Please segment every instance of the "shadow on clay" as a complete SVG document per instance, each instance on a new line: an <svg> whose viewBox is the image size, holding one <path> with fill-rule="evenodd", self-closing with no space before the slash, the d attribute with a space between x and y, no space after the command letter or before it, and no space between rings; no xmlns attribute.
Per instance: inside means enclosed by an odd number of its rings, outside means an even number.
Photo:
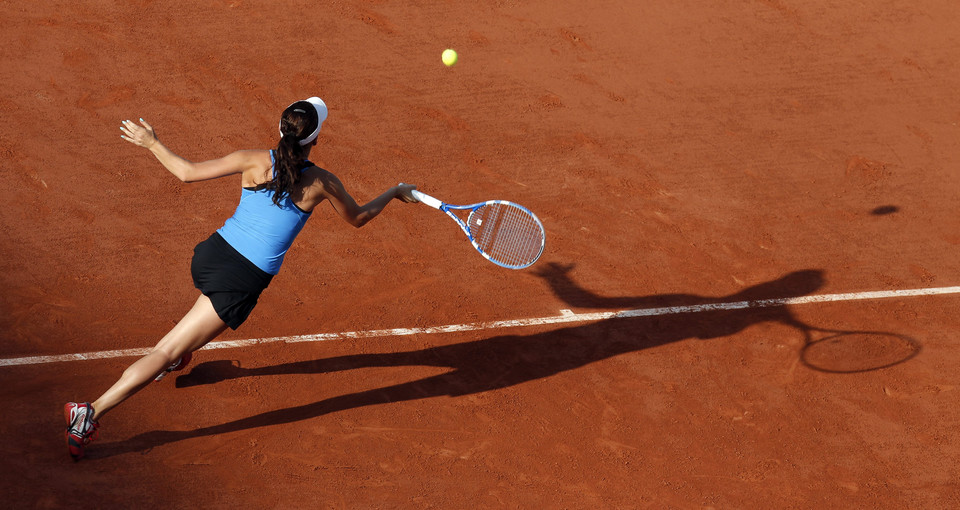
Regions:
<svg viewBox="0 0 960 510"><path fill-rule="evenodd" d="M317 374L371 367L432 366L449 368L445 373L386 387L327 398L313 403L266 412L229 422L188 431L150 431L121 442L104 444L88 453L89 458L102 458L125 453L148 451L154 447L190 438L223 434L242 430L302 421L348 409L443 396L462 396L490 391L548 377L613 357L688 339L716 339L731 336L754 324L772 322L788 325L803 332L807 341L799 360L812 369L821 369L807 360L806 349L818 345L811 332L826 331L837 337L836 332L813 327L798 320L787 305L730 309L705 309L697 312L611 319L532 335L501 335L474 341L404 352L360 354L244 369L227 360L202 363L176 379L177 387L204 385L237 378L300 374ZM823 287L825 278L820 270L798 271L720 298L683 294L625 297L605 297L583 288L570 277L573 265L543 264L534 274L543 279L555 295L572 308L601 309L636 309L764 301L810 295ZM906 361L919 353L920 344L909 337L895 335L903 344L895 359L854 370L822 370L826 372L858 372L886 367Z"/></svg>

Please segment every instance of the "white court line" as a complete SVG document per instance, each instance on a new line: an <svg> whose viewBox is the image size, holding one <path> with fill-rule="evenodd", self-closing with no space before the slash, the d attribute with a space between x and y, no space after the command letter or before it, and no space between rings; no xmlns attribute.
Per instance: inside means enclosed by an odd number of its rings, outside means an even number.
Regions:
<svg viewBox="0 0 960 510"><path fill-rule="evenodd" d="M349 339L377 338L423 334L434 334L525 327L569 323L593 322L610 319L705 312L709 311L772 307L813 303L883 299L888 298L960 294L960 286L953 287L816 295L788 298L718 303L682 306L577 314L569 310L561 310L560 316L416 328L403 328L293 336L286 336L257 339L218 341L212 342L201 348L207 350L245 347L270 343L287 343L314 342ZM58 355L0 359L0 366L34 365L46 363L142 356L150 352L149 348L129 349Z"/></svg>

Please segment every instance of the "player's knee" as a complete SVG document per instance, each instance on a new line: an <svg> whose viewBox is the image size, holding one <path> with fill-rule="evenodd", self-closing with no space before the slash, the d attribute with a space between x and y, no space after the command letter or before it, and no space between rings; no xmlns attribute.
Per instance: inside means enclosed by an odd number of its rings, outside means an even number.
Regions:
<svg viewBox="0 0 960 510"><path fill-rule="evenodd" d="M150 355L156 357L159 363L165 367L168 366L178 359L186 352L184 349L168 348L158 348L150 353Z"/></svg>

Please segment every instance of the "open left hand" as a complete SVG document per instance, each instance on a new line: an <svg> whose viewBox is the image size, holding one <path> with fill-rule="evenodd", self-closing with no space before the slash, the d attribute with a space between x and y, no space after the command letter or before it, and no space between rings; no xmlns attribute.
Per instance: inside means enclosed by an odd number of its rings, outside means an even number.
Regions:
<svg viewBox="0 0 960 510"><path fill-rule="evenodd" d="M151 148L158 140L153 128L145 121L141 117L139 125L129 120L122 121L121 129L122 133L121 138L129 142L144 148Z"/></svg>

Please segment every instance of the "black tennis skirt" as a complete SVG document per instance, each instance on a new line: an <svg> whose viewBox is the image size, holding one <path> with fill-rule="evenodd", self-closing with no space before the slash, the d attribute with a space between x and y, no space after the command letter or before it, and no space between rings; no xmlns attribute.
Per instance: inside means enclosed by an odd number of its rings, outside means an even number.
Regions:
<svg viewBox="0 0 960 510"><path fill-rule="evenodd" d="M265 272L247 259L222 238L218 233L214 232L210 237L195 247L191 267L192 276L196 287L210 299L219 317L231 328L235 330L245 321L257 303L260 295L267 287L274 276Z"/></svg>

